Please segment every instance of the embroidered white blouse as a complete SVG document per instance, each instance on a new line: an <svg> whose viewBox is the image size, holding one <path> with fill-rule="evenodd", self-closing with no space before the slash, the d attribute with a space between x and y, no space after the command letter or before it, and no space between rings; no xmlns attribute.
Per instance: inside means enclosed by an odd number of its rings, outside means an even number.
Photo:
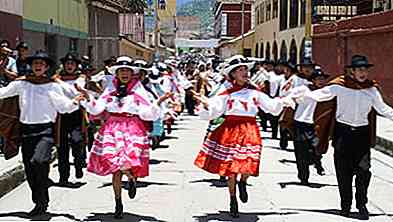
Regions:
<svg viewBox="0 0 393 222"><path fill-rule="evenodd" d="M263 93L256 90L244 88L238 91L234 92L230 94L224 93L212 97L208 99L208 109L202 108L199 110L199 114L202 119L213 119L217 118L222 115L247 116L251 117L255 117L258 111L258 107L265 111L274 115L279 115L283 108L285 106L291 102L288 98L278 98L272 99L267 95Z"/></svg>
<svg viewBox="0 0 393 222"><path fill-rule="evenodd" d="M336 119L338 122L346 124L355 127L364 126L368 125L368 115L373 107L380 115L382 115L392 120L393 120L393 109L384 102L382 97L380 93L376 87L370 87L372 88L358 90L356 89L352 89L338 85L331 85L318 90L312 91L305 94L305 97L321 102L330 100L337 96L337 104Z"/></svg>
<svg viewBox="0 0 393 222"><path fill-rule="evenodd" d="M94 99L91 95L89 102L85 100L81 101L81 105L85 107L86 111L93 115L97 115L105 111L112 113L124 113L138 115L142 120L149 121L155 121L160 117L161 109L155 101L154 103L149 100L148 92L144 88L139 81L133 88L130 94L120 99L116 97L114 89L106 90L98 99Z"/></svg>
<svg viewBox="0 0 393 222"><path fill-rule="evenodd" d="M35 84L25 81L13 81L6 87L0 89L0 99L16 96L19 96L20 116L20 122L27 124L53 123L56 121L57 113L70 113L77 110L79 106L73 103L73 101L64 95L63 90L58 83Z"/></svg>

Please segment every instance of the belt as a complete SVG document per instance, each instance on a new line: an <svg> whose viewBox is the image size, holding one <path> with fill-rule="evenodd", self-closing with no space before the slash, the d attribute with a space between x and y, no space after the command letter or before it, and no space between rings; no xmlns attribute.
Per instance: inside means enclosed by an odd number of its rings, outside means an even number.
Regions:
<svg viewBox="0 0 393 222"><path fill-rule="evenodd" d="M343 128L344 128L351 131L355 131L364 130L369 128L369 125L355 127L355 126L348 125L343 123L337 122L337 126Z"/></svg>

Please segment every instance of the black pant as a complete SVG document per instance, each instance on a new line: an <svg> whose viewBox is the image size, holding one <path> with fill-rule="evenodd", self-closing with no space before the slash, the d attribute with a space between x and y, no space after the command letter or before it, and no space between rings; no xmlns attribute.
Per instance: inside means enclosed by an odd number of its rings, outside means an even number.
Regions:
<svg viewBox="0 0 393 222"><path fill-rule="evenodd" d="M350 209L352 202L352 186L353 176L356 176L355 182L356 192L355 196L356 202L356 207L359 208L366 205L367 201L367 190L371 180L370 163L370 152L369 127L367 126L355 128L341 123L337 123L333 140L333 145L335 149L334 158L337 179L339 188L339 192L341 199L341 205L342 209Z"/></svg>
<svg viewBox="0 0 393 222"><path fill-rule="evenodd" d="M26 175L29 186L32 191L32 199L34 203L38 205L47 206L49 201L48 187L49 183L49 162L51 158L51 151L54 144L53 124L33 124L29 125L23 124L21 125L22 135L22 156Z"/></svg>
<svg viewBox="0 0 393 222"><path fill-rule="evenodd" d="M185 104L188 114L193 115L194 115L195 103L194 98L193 100L193 95L190 93L186 93L185 98Z"/></svg>
<svg viewBox="0 0 393 222"><path fill-rule="evenodd" d="M268 130L267 129L268 114L263 111L264 110L259 109L258 114L258 115L260 119L260 123L263 130L264 131Z"/></svg>
<svg viewBox="0 0 393 222"><path fill-rule="evenodd" d="M82 115L79 110L70 114L62 114L60 122L60 146L58 150L58 159L59 167L58 167L61 180L68 180L70 173L70 166L69 159L70 147L72 150L72 155L74 158L74 164L76 172L81 170L85 164L85 149L82 130Z"/></svg>
<svg viewBox="0 0 393 222"><path fill-rule="evenodd" d="M278 137L278 132L279 120L279 116L275 116L271 114L266 114L268 115L268 119L270 122L270 123L272 130L272 137L273 139L277 139Z"/></svg>
<svg viewBox="0 0 393 222"><path fill-rule="evenodd" d="M314 125L312 124L295 121L295 133L294 144L296 161L298 172L298 178L302 181L308 181L310 173L309 169L309 165L315 164L321 166L321 160L322 156L316 153L316 149L318 145L319 141L318 137L317 137L315 132Z"/></svg>

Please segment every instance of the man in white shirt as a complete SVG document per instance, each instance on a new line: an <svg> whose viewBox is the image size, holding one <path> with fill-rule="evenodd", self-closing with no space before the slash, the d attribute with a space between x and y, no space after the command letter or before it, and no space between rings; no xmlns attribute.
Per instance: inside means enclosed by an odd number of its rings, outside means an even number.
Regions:
<svg viewBox="0 0 393 222"><path fill-rule="evenodd" d="M302 185L309 185L308 181L310 173L308 166L314 164L318 174L323 175L325 174L321 162L322 155L318 151L319 139L316 134L315 130L314 117L315 110L317 106L317 102L311 99L306 98L297 102L297 106L294 117L294 143L296 162L298 173L298 177ZM306 86L301 86L293 89L292 93L296 94L296 91L305 91L307 92L321 88L326 85L326 81L329 76L327 74L323 73L321 69L315 69L310 77L313 84Z"/></svg>
<svg viewBox="0 0 393 222"><path fill-rule="evenodd" d="M68 185L68 181L70 174L70 170L69 155L71 149L74 160L75 176L78 180L83 177L83 168L86 164L84 136L82 132L83 116L82 110L79 109L71 113L60 114L60 143L58 149L58 161L59 165L58 168L60 177L59 184L64 186ZM84 82L77 72L78 67L81 62L75 53L67 53L64 57L60 59L64 69L60 74L60 78L69 86L74 92L71 91L68 96L72 98L78 94L73 84L77 84L81 87L84 87Z"/></svg>
<svg viewBox="0 0 393 222"><path fill-rule="evenodd" d="M344 217L349 215L352 203L352 186L353 176L356 176L355 182L356 190L356 206L359 211L359 217L362 219L369 219L369 213L365 205L368 203L367 192L371 177L370 166L371 168L370 155L370 148L374 145L376 128L375 121L375 113L373 109L381 115L393 120L393 109L384 103L376 82L368 79L369 69L373 65L368 63L368 59L364 56L358 55L354 55L352 59L351 65L347 66L350 70L350 74L345 76L341 76L332 81L330 85L314 91L306 93L305 98L310 98L318 102L327 101L337 98L337 106L335 114L334 135L333 133L334 160L341 201L341 213ZM321 126L322 129L332 127L330 126Z"/></svg>
<svg viewBox="0 0 393 222"><path fill-rule="evenodd" d="M71 113L79 108L78 102L84 97L78 96L71 100L65 96L60 85L49 80L47 73L49 69L54 63L45 52L39 51L33 56L28 57L28 63L32 66L33 75L26 76L24 80L13 81L7 86L0 89L0 99L19 96L20 114L19 118L21 131L22 155L27 180L32 192L32 199L35 204L34 209L27 214L33 216L44 214L47 210L49 199L48 186L51 151L54 144L54 125L58 113Z"/></svg>

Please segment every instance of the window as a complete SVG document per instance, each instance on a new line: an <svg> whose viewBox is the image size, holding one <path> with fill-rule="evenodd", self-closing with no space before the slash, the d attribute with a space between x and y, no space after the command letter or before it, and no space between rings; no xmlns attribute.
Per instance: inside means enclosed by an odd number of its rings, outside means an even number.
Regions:
<svg viewBox="0 0 393 222"><path fill-rule="evenodd" d="M271 18L271 0L268 0L266 3L266 21L269 21Z"/></svg>
<svg viewBox="0 0 393 222"><path fill-rule="evenodd" d="M260 57L263 58L264 58L264 45L262 42L260 45Z"/></svg>
<svg viewBox="0 0 393 222"><path fill-rule="evenodd" d="M71 38L69 44L69 51L76 52L78 47L77 48L78 39L75 39Z"/></svg>
<svg viewBox="0 0 393 222"><path fill-rule="evenodd" d="M265 2L262 2L260 9L260 22L261 24L265 22Z"/></svg>
<svg viewBox="0 0 393 222"><path fill-rule="evenodd" d="M273 58L275 62L278 61L278 46L276 41L274 41L273 46L272 52Z"/></svg>
<svg viewBox="0 0 393 222"><path fill-rule="evenodd" d="M300 5L301 9L300 24L303 25L305 24L306 12L306 0L301 0L301 7Z"/></svg>
<svg viewBox="0 0 393 222"><path fill-rule="evenodd" d="M259 58L258 57L259 47L258 42L255 47L255 57Z"/></svg>
<svg viewBox="0 0 393 222"><path fill-rule="evenodd" d="M271 56L270 51L270 43L268 42L266 46L265 57L265 59L269 60Z"/></svg>
<svg viewBox="0 0 393 222"><path fill-rule="evenodd" d="M280 57L280 59L282 59L286 61L288 60L287 53L288 49L287 51L287 47L285 41L283 40L281 44Z"/></svg>
<svg viewBox="0 0 393 222"><path fill-rule="evenodd" d="M291 0L290 11L290 28L294 28L298 26L298 13L299 9L298 0Z"/></svg>
<svg viewBox="0 0 393 222"><path fill-rule="evenodd" d="M288 9L288 4L287 0L280 0L280 31L288 28L288 21L287 23L288 15L287 11Z"/></svg>
<svg viewBox="0 0 393 222"><path fill-rule="evenodd" d="M259 19L260 16L259 11L259 7L256 7L255 11L256 17L256 22L255 22L257 25L260 24L260 17Z"/></svg>
<svg viewBox="0 0 393 222"><path fill-rule="evenodd" d="M278 17L278 0L273 0L273 19Z"/></svg>

